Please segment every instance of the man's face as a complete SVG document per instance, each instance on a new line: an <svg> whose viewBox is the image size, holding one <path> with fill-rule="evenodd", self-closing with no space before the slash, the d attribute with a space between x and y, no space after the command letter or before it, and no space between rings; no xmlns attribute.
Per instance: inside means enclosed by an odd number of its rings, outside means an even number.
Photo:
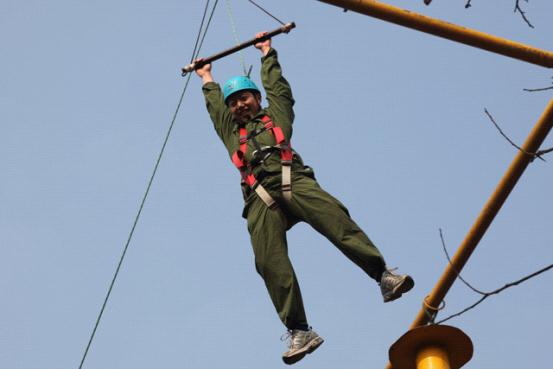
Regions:
<svg viewBox="0 0 553 369"><path fill-rule="evenodd" d="M240 91L230 96L227 100L227 104L233 115L236 120L241 123L245 123L252 119L259 111L261 108L261 98L260 94L249 91Z"/></svg>

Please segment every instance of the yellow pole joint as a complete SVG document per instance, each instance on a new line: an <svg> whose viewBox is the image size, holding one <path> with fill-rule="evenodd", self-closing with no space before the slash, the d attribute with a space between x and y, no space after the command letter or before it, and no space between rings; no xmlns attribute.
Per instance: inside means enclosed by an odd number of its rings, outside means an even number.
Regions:
<svg viewBox="0 0 553 369"><path fill-rule="evenodd" d="M419 350L416 356L416 369L451 369L449 362L449 358L447 352L440 346L436 346L432 345L423 348Z"/></svg>
<svg viewBox="0 0 553 369"><path fill-rule="evenodd" d="M461 330L455 327L443 325L430 325L428 326L418 327L409 331L401 337L390 347L389 354L390 361L394 369L459 369L470 360L473 354L473 347L472 342L468 336Z"/></svg>
<svg viewBox="0 0 553 369"><path fill-rule="evenodd" d="M461 43L538 65L549 68L553 68L553 52L537 48L482 32L426 16L374 0L318 0L320 1L386 21Z"/></svg>

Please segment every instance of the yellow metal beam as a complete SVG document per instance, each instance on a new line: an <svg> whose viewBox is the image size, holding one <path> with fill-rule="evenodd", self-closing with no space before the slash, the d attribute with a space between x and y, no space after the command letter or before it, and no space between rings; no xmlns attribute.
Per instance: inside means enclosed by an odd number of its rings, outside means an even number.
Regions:
<svg viewBox="0 0 553 369"><path fill-rule="evenodd" d="M373 0L318 0L320 1L403 26L414 29L465 44L548 68L553 68L553 52L537 48L482 32L450 23Z"/></svg>
<svg viewBox="0 0 553 369"><path fill-rule="evenodd" d="M522 151L518 153L492 195L487 202L452 259L451 264L447 266L435 287L428 296L410 328L424 326L435 312L478 244L526 168L534 157L528 153L536 153L553 126L553 99L551 99L544 112L530 133L522 147ZM318 0L320 1L434 35L548 68L553 68L553 53L551 52L446 22L372 0ZM446 351L438 345L421 349L417 355L417 369L449 369ZM392 368L391 364L387 364L387 369Z"/></svg>

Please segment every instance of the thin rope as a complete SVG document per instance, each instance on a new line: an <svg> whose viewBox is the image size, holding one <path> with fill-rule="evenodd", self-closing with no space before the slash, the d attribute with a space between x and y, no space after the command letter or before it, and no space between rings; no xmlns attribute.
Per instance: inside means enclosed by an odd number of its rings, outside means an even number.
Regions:
<svg viewBox="0 0 553 369"><path fill-rule="evenodd" d="M179 100L163 142L162 146L146 189L141 201L138 211L136 215L131 229L115 272L95 324L79 366L79 369L82 369L96 332L115 283L131 241L152 185L160 163L176 120L179 111L192 74L189 74L182 91ZM205 29L204 34L197 50L198 55L206 34L217 3L216 1L207 25ZM200 27L199 33L201 33L201 29ZM195 57L193 54L193 60Z"/></svg>
<svg viewBox="0 0 553 369"><path fill-rule="evenodd" d="M197 53L194 57L195 60L199 54L200 50L203 45L204 40L207 34L207 31L210 25L217 5L219 0L216 0L214 4L207 24L199 46L198 49Z"/></svg>
<svg viewBox="0 0 553 369"><path fill-rule="evenodd" d="M228 13L229 18L233 35L237 46L238 44L239 46L240 42L237 32L237 29L234 18L230 2L230 0L226 0L227 13ZM239 50L239 55L242 66L244 73L244 75L248 75L245 59L242 50Z"/></svg>
<svg viewBox="0 0 553 369"><path fill-rule="evenodd" d="M145 203L161 160L172 130L185 93L191 76L190 73L181 94L173 118L167 132L153 171L144 194L127 240L109 288L90 338L79 367L81 369L83 365L99 324L113 288L132 238L137 225Z"/></svg>
<svg viewBox="0 0 553 369"><path fill-rule="evenodd" d="M252 0L248 0L249 2L258 8L266 14L275 20L282 25L285 25L285 23L280 20L266 10L262 7L256 3Z"/></svg>
<svg viewBox="0 0 553 369"><path fill-rule="evenodd" d="M192 55L190 62L191 64L194 60L196 55L198 44L201 34L201 30L202 31L205 19L209 5L210 0L207 0L206 3L203 14L198 34L197 35L193 51L191 55Z"/></svg>

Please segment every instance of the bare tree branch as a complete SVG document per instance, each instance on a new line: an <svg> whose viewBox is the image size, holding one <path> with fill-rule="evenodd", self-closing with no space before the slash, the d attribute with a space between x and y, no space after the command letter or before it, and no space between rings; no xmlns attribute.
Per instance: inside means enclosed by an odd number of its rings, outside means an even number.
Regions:
<svg viewBox="0 0 553 369"><path fill-rule="evenodd" d="M521 17L530 28L535 28L534 26L529 20L526 15L526 12L521 8L520 4L520 0L515 0L515 4L514 11L516 13L520 13ZM464 6L466 10L472 6L471 1L473 0L467 0ZM430 4L431 0L424 0L425 4L428 5ZM528 0L523 0L528 3L530 1Z"/></svg>
<svg viewBox="0 0 553 369"><path fill-rule="evenodd" d="M553 90L553 85L548 87L543 88L529 89L524 88L526 89L524 89L522 90L529 92L536 92L549 90Z"/></svg>
<svg viewBox="0 0 553 369"><path fill-rule="evenodd" d="M553 268L553 263L539 270L516 281L506 284L502 287L493 291L489 292L484 292L479 290L475 288L462 278L459 272L453 266L448 252L445 243L442 230L439 229L442 246L447 258L450 265L457 275L460 280L472 290L482 296L480 299L471 305L457 313L451 315L433 324L440 324L445 322L453 318L461 315L474 308L481 303L486 299L491 296L500 293L506 289L520 284L532 278Z"/></svg>
<svg viewBox="0 0 553 369"><path fill-rule="evenodd" d="M553 151L553 148L551 149L542 150L535 153L530 153L526 151L522 148L516 144L504 133L500 127L496 122L493 117L488 111L485 107L485 112L491 121L503 137L513 146L523 153L532 157L532 162L535 158L539 158L541 160L545 162L546 161L541 155L551 151Z"/></svg>
<svg viewBox="0 0 553 369"><path fill-rule="evenodd" d="M484 295L476 302L470 306L455 314L449 316L435 323L436 324L440 324L455 317L459 316L472 309L481 303L487 298L493 295L500 293L506 289L520 284L532 278L549 270L553 268L553 264L551 264L539 270L516 281L509 283L498 289L488 293Z"/></svg>
<svg viewBox="0 0 553 369"><path fill-rule="evenodd" d="M553 90L553 82L551 82L551 86L547 87L539 88L526 88L522 89L525 91L532 92L542 91ZM550 78L553 79L553 77Z"/></svg>
<svg viewBox="0 0 553 369"><path fill-rule="evenodd" d="M522 10L522 9L520 6L520 0L516 0L515 5L514 11L515 13L518 11L523 19L527 24L530 28L535 28L530 22L526 16L526 12ZM529 0L524 0L528 3Z"/></svg>
<svg viewBox="0 0 553 369"><path fill-rule="evenodd" d="M475 288L464 279L461 275L459 271L455 269L453 265L444 240L442 229L440 227L439 232L443 250L449 263L450 267L454 270L457 275L458 278L469 288L475 292L481 295L485 295L489 293L481 291Z"/></svg>
<svg viewBox="0 0 553 369"><path fill-rule="evenodd" d="M539 156L540 155L547 154L545 153L553 152L553 146L552 148L541 150L540 150L535 154Z"/></svg>

